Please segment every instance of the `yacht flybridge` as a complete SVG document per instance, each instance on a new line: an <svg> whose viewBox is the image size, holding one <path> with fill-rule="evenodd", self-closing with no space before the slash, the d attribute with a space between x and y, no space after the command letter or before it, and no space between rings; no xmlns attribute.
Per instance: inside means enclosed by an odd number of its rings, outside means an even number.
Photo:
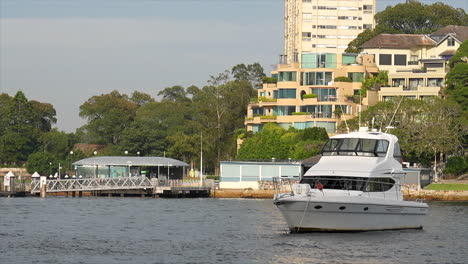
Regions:
<svg viewBox="0 0 468 264"><path fill-rule="evenodd" d="M395 229L422 228L423 217L428 212L428 204L414 201L404 201L399 180L406 176L401 164L401 155L397 137L393 135L379 132L361 131L331 137L322 150L322 156L319 162L307 171L299 184L293 184L291 192L275 194L274 202L285 218L291 231L295 232L318 231L361 231Z"/></svg>

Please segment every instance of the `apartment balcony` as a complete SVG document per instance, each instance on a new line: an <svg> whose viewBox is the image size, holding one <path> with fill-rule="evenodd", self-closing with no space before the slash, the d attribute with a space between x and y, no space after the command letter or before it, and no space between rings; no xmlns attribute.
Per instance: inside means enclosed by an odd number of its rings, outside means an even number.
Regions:
<svg viewBox="0 0 468 264"><path fill-rule="evenodd" d="M430 96L439 96L440 91L442 87L436 87L418 86L414 87L401 85L397 87L382 87L378 93L380 102L386 98L391 97L403 96L410 97L416 99L420 99L421 97Z"/></svg>
<svg viewBox="0 0 468 264"><path fill-rule="evenodd" d="M327 112L318 112L314 113L302 112L295 112L290 115L283 115L279 116L273 115L268 115L251 117L247 117L244 122L245 125L271 123L282 123L301 122L325 119L331 120L335 120L345 116L349 119L350 115L337 115L333 113Z"/></svg>
<svg viewBox="0 0 468 264"><path fill-rule="evenodd" d="M276 89L277 87L277 83L263 83L263 89Z"/></svg>

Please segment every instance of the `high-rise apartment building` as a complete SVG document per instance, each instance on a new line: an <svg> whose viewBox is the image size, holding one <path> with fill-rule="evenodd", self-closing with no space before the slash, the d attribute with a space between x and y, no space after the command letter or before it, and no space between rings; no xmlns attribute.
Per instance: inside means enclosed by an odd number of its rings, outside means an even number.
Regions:
<svg viewBox="0 0 468 264"><path fill-rule="evenodd" d="M372 29L375 25L374 19L375 11L375 4L376 0L285 0L284 37L285 41L284 52L285 57L283 63L287 64L292 62L301 60L301 55L308 52L315 53L319 52L324 53L343 53L349 42L356 38L359 33L366 29Z"/></svg>
<svg viewBox="0 0 468 264"><path fill-rule="evenodd" d="M336 128L342 121L353 117L359 109L357 105L361 103L354 95L361 87L361 81L368 75L378 72L373 56L362 54L348 54L344 53L348 43L365 29L374 27L375 0L285 0L285 41L284 54L280 56L280 61L276 70L271 72L273 78L266 80L262 88L258 90L258 100L248 105L248 116L245 121L247 129L254 132L260 131L265 123L273 122L284 128L294 127L300 129L311 127L323 127L331 134L336 133ZM372 103L373 98L366 98L367 103Z"/></svg>

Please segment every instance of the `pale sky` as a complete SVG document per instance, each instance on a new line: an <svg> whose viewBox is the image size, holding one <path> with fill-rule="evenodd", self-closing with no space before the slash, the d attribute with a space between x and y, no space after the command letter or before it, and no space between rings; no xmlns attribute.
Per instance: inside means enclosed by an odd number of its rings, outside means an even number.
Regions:
<svg viewBox="0 0 468 264"><path fill-rule="evenodd" d="M159 90L172 85L188 86L194 84L202 87L211 76L228 69L237 64L260 62L267 74L277 62L283 46L283 0L49 0L0 0L0 93L15 94L19 89L26 93L27 98L53 104L57 111L58 129L72 132L86 122L79 117L79 108L88 98L115 90L129 95L136 90L148 93L155 97ZM468 0L445 0L444 3L468 10ZM404 0L377 0L377 11ZM422 2L429 4L437 1L427 0Z"/></svg>

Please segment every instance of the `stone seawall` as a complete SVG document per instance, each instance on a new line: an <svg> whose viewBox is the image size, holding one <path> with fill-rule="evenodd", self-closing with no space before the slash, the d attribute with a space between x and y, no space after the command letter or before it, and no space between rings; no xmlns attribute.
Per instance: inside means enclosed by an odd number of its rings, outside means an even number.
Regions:
<svg viewBox="0 0 468 264"><path fill-rule="evenodd" d="M20 176L25 177L29 177L32 175L27 172L26 168L0 168L0 177L2 177L4 176L10 171L14 173L16 177Z"/></svg>
<svg viewBox="0 0 468 264"><path fill-rule="evenodd" d="M468 191L457 191L453 190L449 191L443 190L414 190L416 191L411 191L404 194L405 199L412 200L420 199L424 200L443 201L468 201Z"/></svg>
<svg viewBox="0 0 468 264"><path fill-rule="evenodd" d="M452 191L430 190L412 190L404 192L404 200L415 200L419 199L431 201L468 201L468 191ZM211 197L216 198L241 198L264 199L273 199L274 193L275 195L275 190L264 190L242 189L217 189L211 191Z"/></svg>

